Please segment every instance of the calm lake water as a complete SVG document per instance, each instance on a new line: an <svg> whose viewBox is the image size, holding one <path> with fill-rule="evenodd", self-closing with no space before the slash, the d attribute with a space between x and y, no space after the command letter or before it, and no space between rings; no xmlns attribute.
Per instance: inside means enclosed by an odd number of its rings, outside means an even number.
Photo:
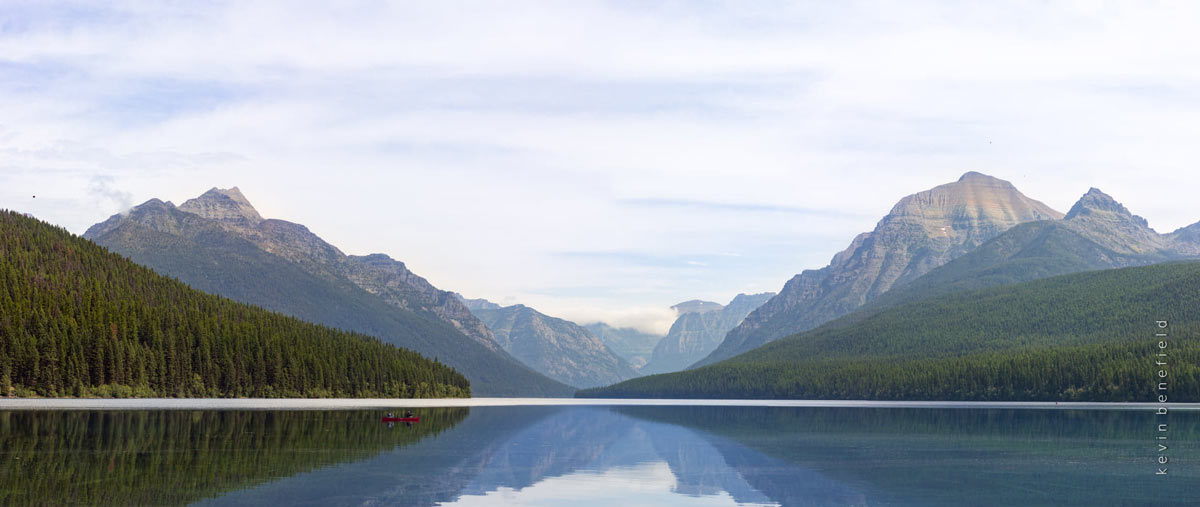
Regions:
<svg viewBox="0 0 1200 507"><path fill-rule="evenodd" d="M574 506L689 505L1200 505L1200 411L1173 411L1168 417L1168 476L1156 476L1158 418L1149 410L1077 410L712 406L487 406L412 408L419 424L381 424L382 410L0 410L0 504L419 505L569 505Z"/></svg>

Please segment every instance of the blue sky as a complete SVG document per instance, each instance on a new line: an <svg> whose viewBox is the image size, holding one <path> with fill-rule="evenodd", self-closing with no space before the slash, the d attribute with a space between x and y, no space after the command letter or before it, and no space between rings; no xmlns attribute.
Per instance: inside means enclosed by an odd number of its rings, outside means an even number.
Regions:
<svg viewBox="0 0 1200 507"><path fill-rule="evenodd" d="M1010 180L1025 193L1063 212L1092 185L1104 189L1163 232L1198 221L1195 126L1200 118L1200 43L1191 25L1200 13L1192 3L994 2L415 2L329 6L302 2L55 3L7 1L0 16L0 206L26 211L76 232L153 196L179 203L212 187L239 186L265 216L300 222L350 254L382 252L404 261L439 287L507 303L520 302L575 321L603 320L661 330L671 319L668 306L693 297L726 302L739 292L775 291L800 270L821 267L857 233L868 230L900 198L976 170Z"/></svg>

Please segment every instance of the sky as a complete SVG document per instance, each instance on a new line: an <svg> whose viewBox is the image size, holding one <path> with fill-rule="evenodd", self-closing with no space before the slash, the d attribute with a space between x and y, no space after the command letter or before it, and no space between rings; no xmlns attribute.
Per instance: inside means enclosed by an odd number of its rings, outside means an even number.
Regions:
<svg viewBox="0 0 1200 507"><path fill-rule="evenodd" d="M858 233L870 230L899 198L978 171L1011 181L1025 194L1064 212L1090 187L1102 188L1163 233L1198 221L1200 90L1200 2L455 2L139 2L65 3L0 0L0 207L26 212L76 232L153 197L180 203L213 187L238 187L264 216L301 223L348 254L387 253L442 288L506 304L521 303L582 323L599 320L664 333L673 318L669 306L691 298L727 302L740 292L778 291L796 272L822 267Z"/></svg>

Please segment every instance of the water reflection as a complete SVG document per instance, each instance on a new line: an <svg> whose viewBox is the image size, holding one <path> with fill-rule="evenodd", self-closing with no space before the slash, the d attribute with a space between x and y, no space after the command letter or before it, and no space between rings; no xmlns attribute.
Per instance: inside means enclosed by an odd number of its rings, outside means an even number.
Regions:
<svg viewBox="0 0 1200 507"><path fill-rule="evenodd" d="M0 505L157 505L184 504L303 472L308 472L339 463L350 462L410 444L450 427L467 416L467 409L423 409L421 423L413 428L384 429L377 413L355 411L301 412L239 411L108 411L104 412L36 411L0 412Z"/></svg>
<svg viewBox="0 0 1200 507"><path fill-rule="evenodd" d="M673 505L1189 505L1200 492L1196 466L1197 414L1171 414L1172 476L1155 477L1154 416L1149 412L1087 411L720 407L561 407L545 406L420 410L420 423L387 427L376 412L13 412L0 414L0 504L41 503L277 505Z"/></svg>

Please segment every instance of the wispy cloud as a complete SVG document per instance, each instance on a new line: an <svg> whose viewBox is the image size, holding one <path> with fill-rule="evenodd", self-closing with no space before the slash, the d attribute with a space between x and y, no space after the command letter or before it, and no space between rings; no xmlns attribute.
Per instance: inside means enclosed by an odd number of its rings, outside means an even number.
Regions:
<svg viewBox="0 0 1200 507"><path fill-rule="evenodd" d="M89 182L87 190L97 199L104 203L117 206L122 214L133 206L133 198L131 193L115 188L113 177L104 175L94 175Z"/></svg>
<svg viewBox="0 0 1200 507"><path fill-rule="evenodd" d="M656 208L680 208L719 212L780 213L839 218L865 218L867 214L850 212L837 209L826 209L779 205L748 203L735 203L678 199L648 198L618 199L619 204L637 207Z"/></svg>
<svg viewBox="0 0 1200 507"><path fill-rule="evenodd" d="M136 203L154 196L179 202L214 186L240 186L265 215L301 222L351 253L388 252L442 287L484 297L509 296L552 314L617 315L626 307L662 307L694 297L723 301L740 292L776 290L795 272L822 266L857 233L871 228L898 198L977 170L1011 180L1026 194L1064 210L1091 185L1104 188L1163 231L1200 219L1188 205L1200 182L1193 128L1200 118L1200 68L1200 47L1198 3L880 2L401 2L348 7L320 2L81 3L5 1L0 37L0 205L20 207L79 232L124 206L124 193ZM117 194L97 200L96 174Z"/></svg>

